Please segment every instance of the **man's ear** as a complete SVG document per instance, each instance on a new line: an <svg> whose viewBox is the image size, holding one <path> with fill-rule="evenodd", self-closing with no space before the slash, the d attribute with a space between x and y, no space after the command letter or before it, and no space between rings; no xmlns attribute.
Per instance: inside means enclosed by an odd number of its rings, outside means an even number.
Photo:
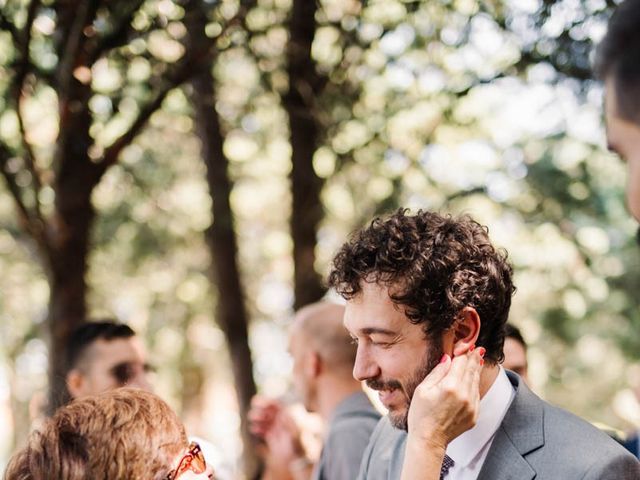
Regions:
<svg viewBox="0 0 640 480"><path fill-rule="evenodd" d="M322 359L319 352L313 350L308 353L305 363L305 372L309 378L315 378L319 376L321 372L323 364L322 363Z"/></svg>
<svg viewBox="0 0 640 480"><path fill-rule="evenodd" d="M85 379L82 373L77 369L73 369L68 372L66 378L66 382L67 388L72 398L77 398L82 396Z"/></svg>
<svg viewBox="0 0 640 480"><path fill-rule="evenodd" d="M475 345L479 336L481 321L477 311L472 307L464 307L459 313L453 325L453 355L456 356L464 354L468 351L470 347Z"/></svg>

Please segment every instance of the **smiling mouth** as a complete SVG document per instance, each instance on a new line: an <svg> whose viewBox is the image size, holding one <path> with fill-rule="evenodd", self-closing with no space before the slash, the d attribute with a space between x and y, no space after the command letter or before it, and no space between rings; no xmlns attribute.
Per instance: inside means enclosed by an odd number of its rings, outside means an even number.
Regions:
<svg viewBox="0 0 640 480"><path fill-rule="evenodd" d="M399 390L395 389L386 389L384 390L379 390L378 393L379 398L382 403L386 406L388 406L391 402L393 398L392 398L396 393Z"/></svg>

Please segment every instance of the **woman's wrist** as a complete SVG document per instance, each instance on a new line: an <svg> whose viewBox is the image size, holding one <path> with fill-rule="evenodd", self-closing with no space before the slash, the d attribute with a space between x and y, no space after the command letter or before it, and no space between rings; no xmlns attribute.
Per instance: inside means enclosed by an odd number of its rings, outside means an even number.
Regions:
<svg viewBox="0 0 640 480"><path fill-rule="evenodd" d="M420 431L419 433L410 431L407 438L407 445L420 450L425 450L432 451L436 453L443 452L447 449L448 442L445 435L442 432L434 431Z"/></svg>
<svg viewBox="0 0 640 480"><path fill-rule="evenodd" d="M401 480L413 480L417 479L426 480L437 480L439 477L440 470L446 451L446 445L438 441L431 441L421 437L413 437L409 436L407 441L401 477Z"/></svg>

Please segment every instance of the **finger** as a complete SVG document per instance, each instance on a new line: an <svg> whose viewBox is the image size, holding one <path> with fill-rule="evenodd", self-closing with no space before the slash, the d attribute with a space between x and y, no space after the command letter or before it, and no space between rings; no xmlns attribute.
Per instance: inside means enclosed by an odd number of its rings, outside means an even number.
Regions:
<svg viewBox="0 0 640 480"><path fill-rule="evenodd" d="M283 406L278 400L259 395L255 395L251 400L251 408L258 410L278 410Z"/></svg>
<svg viewBox="0 0 640 480"><path fill-rule="evenodd" d="M450 380L456 383L462 381L468 360L468 354L464 354L453 357L450 371L447 377L447 380Z"/></svg>
<svg viewBox="0 0 640 480"><path fill-rule="evenodd" d="M266 428L250 426L249 430L250 430L251 434L257 437L258 438L263 438L269 433L270 429Z"/></svg>
<svg viewBox="0 0 640 480"><path fill-rule="evenodd" d="M260 408L264 406L269 401L266 397L259 395L254 395L251 399L251 407L254 408Z"/></svg>
<svg viewBox="0 0 640 480"><path fill-rule="evenodd" d="M272 415L266 415L262 412L249 412L247 417L249 424L258 425L267 425L273 422L275 417Z"/></svg>
<svg viewBox="0 0 640 480"><path fill-rule="evenodd" d="M441 382L443 378L447 375L451 366L451 358L448 354L444 354L439 364L435 367L430 372L421 383L424 387L429 388Z"/></svg>
<svg viewBox="0 0 640 480"><path fill-rule="evenodd" d="M475 400L475 404L476 412L480 411L479 410L480 396L480 380L481 376L482 368L484 364L484 355L486 351L482 346L477 354L481 358L479 362L479 366L475 368L472 384L472 392L474 396Z"/></svg>
<svg viewBox="0 0 640 480"><path fill-rule="evenodd" d="M266 417L264 410L255 408L251 408L247 414L247 417L249 421L260 421Z"/></svg>
<svg viewBox="0 0 640 480"><path fill-rule="evenodd" d="M476 376L479 378L479 374L481 370L483 361L484 349L485 348L481 347L471 351L466 354L467 360L461 381L461 384L467 388L469 392L473 392L474 387L473 383Z"/></svg>
<svg viewBox="0 0 640 480"><path fill-rule="evenodd" d="M472 415L473 424L475 424L479 413L480 399L480 391L479 389L482 366L484 362L483 357L485 350L481 347L470 353L463 381L463 387L466 391L470 410L467 411Z"/></svg>
<svg viewBox="0 0 640 480"><path fill-rule="evenodd" d="M278 417L279 423L282 428L287 430L290 435L297 437L300 435L300 428L297 422L289 412L283 411Z"/></svg>

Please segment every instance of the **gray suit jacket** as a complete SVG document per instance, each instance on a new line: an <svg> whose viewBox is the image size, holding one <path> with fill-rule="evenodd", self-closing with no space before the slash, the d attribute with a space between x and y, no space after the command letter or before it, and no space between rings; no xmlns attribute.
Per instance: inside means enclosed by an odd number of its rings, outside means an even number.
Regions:
<svg viewBox="0 0 640 480"><path fill-rule="evenodd" d="M588 423L569 413L545 402L532 393L515 373L506 372L516 392L514 398L495 436L478 478L484 480L640 480L640 462L613 440ZM385 417L379 423L364 454L358 480L400 480L406 437L406 433L393 428Z"/></svg>
<svg viewBox="0 0 640 480"><path fill-rule="evenodd" d="M330 420L320 459L312 474L312 480L352 480L356 477L363 454L368 444L369 439L381 416L371 403L364 392L357 392L344 399L335 409Z"/></svg>

